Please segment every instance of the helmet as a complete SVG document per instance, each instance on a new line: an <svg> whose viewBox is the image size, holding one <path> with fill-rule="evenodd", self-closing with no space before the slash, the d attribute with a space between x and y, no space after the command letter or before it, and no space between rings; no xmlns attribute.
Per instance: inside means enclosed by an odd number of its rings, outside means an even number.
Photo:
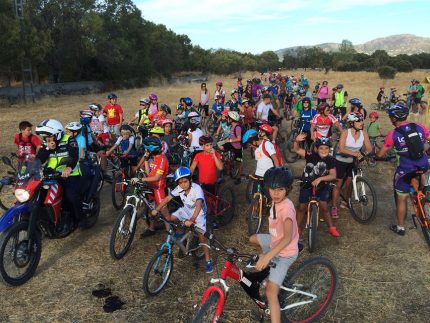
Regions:
<svg viewBox="0 0 430 323"><path fill-rule="evenodd" d="M231 90L230 94L233 95L233 94L238 93L237 89L232 89L234 90Z"/></svg>
<svg viewBox="0 0 430 323"><path fill-rule="evenodd" d="M226 116L228 116L229 111L225 110L223 110L221 114L221 115Z"/></svg>
<svg viewBox="0 0 430 323"><path fill-rule="evenodd" d="M352 105L360 106L362 105L362 101L358 98L353 98L349 100L349 103Z"/></svg>
<svg viewBox="0 0 430 323"><path fill-rule="evenodd" d="M242 100L242 104L249 103L249 99L247 98L243 98Z"/></svg>
<svg viewBox="0 0 430 323"><path fill-rule="evenodd" d="M329 104L325 102L320 103L317 107L317 111L320 113L323 113L329 106Z"/></svg>
<svg viewBox="0 0 430 323"><path fill-rule="evenodd" d="M112 93L108 94L107 98L110 100L113 99L117 99L117 95L115 93Z"/></svg>
<svg viewBox="0 0 430 323"><path fill-rule="evenodd" d="M135 131L132 126L131 126L127 124L124 124L120 126L120 131L124 131L122 130L129 131L133 136L135 133Z"/></svg>
<svg viewBox="0 0 430 323"><path fill-rule="evenodd" d="M200 136L199 140L199 144L202 145L210 143L213 143L213 139L209 134L205 134L201 136Z"/></svg>
<svg viewBox="0 0 430 323"><path fill-rule="evenodd" d="M233 120L235 121L239 121L240 119L240 114L239 116L238 112L234 111L229 111L228 113L228 117Z"/></svg>
<svg viewBox="0 0 430 323"><path fill-rule="evenodd" d="M145 105L149 105L150 104L150 100L147 98L143 98L141 99L140 100L140 104L141 106Z"/></svg>
<svg viewBox="0 0 430 323"><path fill-rule="evenodd" d="M163 120L162 124L163 126L167 124L173 124L173 121L170 119L167 119Z"/></svg>
<svg viewBox="0 0 430 323"><path fill-rule="evenodd" d="M302 104L306 102L308 102L310 105L311 101L309 97L306 97L302 99Z"/></svg>
<svg viewBox="0 0 430 323"><path fill-rule="evenodd" d="M408 107L403 104L405 103L398 103L394 105L387 109L388 116L391 117L398 119L405 119L409 115L409 111Z"/></svg>
<svg viewBox="0 0 430 323"><path fill-rule="evenodd" d="M151 93L149 96L149 99L152 100L158 100L158 98L156 94L155 93Z"/></svg>
<svg viewBox="0 0 430 323"><path fill-rule="evenodd" d="M94 114L93 111L89 110L84 110L80 111L80 117L83 118L92 118Z"/></svg>
<svg viewBox="0 0 430 323"><path fill-rule="evenodd" d="M193 102L191 98L187 97L185 97L184 100L185 105L188 106L192 106Z"/></svg>
<svg viewBox="0 0 430 323"><path fill-rule="evenodd" d="M350 123L355 122L359 122L364 120L364 118L362 114L358 112L351 112L347 117L347 122Z"/></svg>
<svg viewBox="0 0 430 323"><path fill-rule="evenodd" d="M221 86L222 88L223 84L221 81L217 81L216 84L216 86Z"/></svg>
<svg viewBox="0 0 430 323"><path fill-rule="evenodd" d="M332 146L330 138L324 137L319 137L321 138L316 138L315 142L315 146L318 147L319 147L323 145L330 147Z"/></svg>
<svg viewBox="0 0 430 323"><path fill-rule="evenodd" d="M146 149L152 153L156 152L160 152L162 148L162 141L158 138L154 136L148 136L143 140L142 144L144 147Z"/></svg>
<svg viewBox="0 0 430 323"><path fill-rule="evenodd" d="M252 139L254 139L254 138L258 140L258 133L257 131L253 129L248 129L250 130L247 130L242 138L242 143L245 144Z"/></svg>
<svg viewBox="0 0 430 323"><path fill-rule="evenodd" d="M268 169L264 175L264 187L269 188L286 188L291 186L293 182L293 176L290 170L286 167L273 167L269 169Z"/></svg>
<svg viewBox="0 0 430 323"><path fill-rule="evenodd" d="M153 128L149 131L149 133L154 134L160 134L164 135L164 129L158 126L157 126Z"/></svg>
<svg viewBox="0 0 430 323"><path fill-rule="evenodd" d="M160 108L160 110L165 112L167 114L171 114L171 110L169 106L165 104L162 104Z"/></svg>
<svg viewBox="0 0 430 323"><path fill-rule="evenodd" d="M83 128L82 127L81 123L73 121L73 122L68 123L65 127L65 128L70 130L73 131L79 131Z"/></svg>
<svg viewBox="0 0 430 323"><path fill-rule="evenodd" d="M43 137L46 136L53 136L58 140L60 140L63 135L63 131L64 131L62 124L57 120L53 119L46 119L44 120L38 124L35 130L37 135L39 135Z"/></svg>
<svg viewBox="0 0 430 323"><path fill-rule="evenodd" d="M100 104L92 103L90 104L89 104L88 108L92 111L94 112L102 110L102 108Z"/></svg>
<svg viewBox="0 0 430 323"><path fill-rule="evenodd" d="M261 91L264 92L269 91L269 87L266 86L262 88Z"/></svg>
<svg viewBox="0 0 430 323"><path fill-rule="evenodd" d="M195 116L197 117L194 117L190 119L189 120L190 124L192 124L197 125L201 123L201 117L199 116Z"/></svg>
<svg viewBox="0 0 430 323"><path fill-rule="evenodd" d="M196 111L192 111L188 114L188 117L189 119L197 117L201 116L198 114L200 113L194 112Z"/></svg>
<svg viewBox="0 0 430 323"><path fill-rule="evenodd" d="M374 111L369 114L369 118L376 117L374 118L379 118L379 116L377 112L375 111Z"/></svg>
<svg viewBox="0 0 430 323"><path fill-rule="evenodd" d="M336 88L338 89L342 89L343 88L343 84L337 84Z"/></svg>
<svg viewBox="0 0 430 323"><path fill-rule="evenodd" d="M306 91L302 90L300 90L299 93L300 96L305 95L306 95Z"/></svg>
<svg viewBox="0 0 430 323"><path fill-rule="evenodd" d="M183 108L182 104L178 104L176 108L178 110L184 110L184 106Z"/></svg>
<svg viewBox="0 0 430 323"><path fill-rule="evenodd" d="M175 171L174 176L174 181L176 182L180 179L185 177L189 177L191 180L191 170L187 167L181 166Z"/></svg>
<svg viewBox="0 0 430 323"><path fill-rule="evenodd" d="M269 124L265 123L263 123L260 127L259 125L259 129L267 133L267 134L271 134L273 133L273 129L272 128Z"/></svg>

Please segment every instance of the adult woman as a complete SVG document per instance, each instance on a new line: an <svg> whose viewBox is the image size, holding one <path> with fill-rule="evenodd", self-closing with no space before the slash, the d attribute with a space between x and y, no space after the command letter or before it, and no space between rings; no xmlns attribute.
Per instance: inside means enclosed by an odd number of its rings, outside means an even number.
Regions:
<svg viewBox="0 0 430 323"><path fill-rule="evenodd" d="M347 117L348 129L343 131L341 134L339 142L339 150L335 157L336 159L336 172L337 182L333 192L333 202L331 210L331 216L334 218L338 218L337 209L337 205L340 193L340 189L345 181L345 190L344 195L346 201L349 197L349 190L352 178L352 172L354 165L354 158L361 158L361 153L360 151L364 145L366 152L371 152L372 148L370 142L367 132L363 130L364 122L363 124L364 119L362 114L358 112L351 112ZM342 201L339 207L348 208L347 202Z"/></svg>
<svg viewBox="0 0 430 323"><path fill-rule="evenodd" d="M208 115L210 94L208 89L206 83L201 83L200 97L199 106L201 108L203 108L206 118Z"/></svg>
<svg viewBox="0 0 430 323"><path fill-rule="evenodd" d="M222 88L223 84L221 81L217 81L219 82L216 82L216 89L214 95L214 100L216 100L217 96L221 96L223 99L222 103L224 103L225 97L225 90Z"/></svg>
<svg viewBox="0 0 430 323"><path fill-rule="evenodd" d="M329 92L328 83L327 81L323 81L322 84L322 86L318 88L317 95L317 103L318 105L323 102L326 102L329 96Z"/></svg>

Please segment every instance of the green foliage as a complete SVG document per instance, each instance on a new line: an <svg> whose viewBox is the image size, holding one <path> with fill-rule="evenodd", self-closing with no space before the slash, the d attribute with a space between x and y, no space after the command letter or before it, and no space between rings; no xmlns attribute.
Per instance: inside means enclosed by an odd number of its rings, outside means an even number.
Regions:
<svg viewBox="0 0 430 323"><path fill-rule="evenodd" d="M395 79L396 69L390 66L380 66L377 71L380 78L383 79Z"/></svg>

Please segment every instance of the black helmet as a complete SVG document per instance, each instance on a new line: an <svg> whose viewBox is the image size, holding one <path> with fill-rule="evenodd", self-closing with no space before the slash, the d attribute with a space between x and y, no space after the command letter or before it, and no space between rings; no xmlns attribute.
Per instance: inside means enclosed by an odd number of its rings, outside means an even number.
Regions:
<svg viewBox="0 0 430 323"><path fill-rule="evenodd" d="M107 98L110 100L111 99L116 99L117 97L118 96L114 93L110 93Z"/></svg>
<svg viewBox="0 0 430 323"><path fill-rule="evenodd" d="M165 104L163 104L160 106L160 110L165 112L167 115L171 114L171 110L169 106Z"/></svg>
<svg viewBox="0 0 430 323"><path fill-rule="evenodd" d="M293 182L293 176L290 170L286 167L273 167L266 171L264 175L264 186L267 188L287 188L291 186Z"/></svg>
<svg viewBox="0 0 430 323"><path fill-rule="evenodd" d="M153 136L148 136L143 140L142 144L146 150L153 154L157 154L161 152L162 148L162 144L161 140L157 137Z"/></svg>
<svg viewBox="0 0 430 323"><path fill-rule="evenodd" d="M310 105L311 101L309 97L304 97L302 100L302 104L306 102L308 102Z"/></svg>
<svg viewBox="0 0 430 323"><path fill-rule="evenodd" d="M199 144L202 145L208 144L209 143L213 143L213 139L209 134L205 134L201 136L200 136L199 140Z"/></svg>

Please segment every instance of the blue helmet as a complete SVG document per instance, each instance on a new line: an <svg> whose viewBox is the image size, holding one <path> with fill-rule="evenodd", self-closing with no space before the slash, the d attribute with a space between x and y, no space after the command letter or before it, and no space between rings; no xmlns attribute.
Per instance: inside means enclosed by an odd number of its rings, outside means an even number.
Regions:
<svg viewBox="0 0 430 323"><path fill-rule="evenodd" d="M162 148L162 144L161 140L157 137L153 136L147 136L143 141L143 143L142 143L145 149L152 153L156 152L160 152Z"/></svg>
<svg viewBox="0 0 430 323"><path fill-rule="evenodd" d="M187 167L181 166L175 171L174 176L174 181L176 182L180 179L186 177L192 178L191 177L191 170Z"/></svg>
<svg viewBox="0 0 430 323"><path fill-rule="evenodd" d="M250 130L247 130L242 138L242 143L245 144L251 139L254 138L258 138L258 133L257 131L253 129L248 129Z"/></svg>
<svg viewBox="0 0 430 323"><path fill-rule="evenodd" d="M192 106L193 102L191 98L187 97L185 97L184 100L185 105L188 106Z"/></svg>
<svg viewBox="0 0 430 323"><path fill-rule="evenodd" d="M358 98L353 98L349 100L349 103L352 105L360 106L362 105L362 101Z"/></svg>
<svg viewBox="0 0 430 323"><path fill-rule="evenodd" d="M389 117L392 117L398 119L406 119L409 114L409 110L407 106L404 104L402 103L398 103L394 105L387 109L387 113Z"/></svg>

